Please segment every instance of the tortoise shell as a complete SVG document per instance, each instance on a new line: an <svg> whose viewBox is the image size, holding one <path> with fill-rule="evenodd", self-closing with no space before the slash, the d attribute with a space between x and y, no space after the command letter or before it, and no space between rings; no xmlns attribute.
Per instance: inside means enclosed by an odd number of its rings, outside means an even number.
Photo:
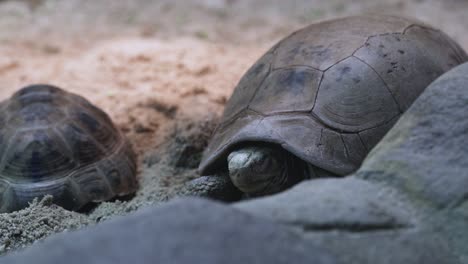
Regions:
<svg viewBox="0 0 468 264"><path fill-rule="evenodd" d="M118 129L116 129L109 116L82 97L49 85L32 85L19 90L10 99L0 103L0 196L0 212L6 212L16 210L27 206L34 198L49 194L54 196L54 202L68 209L75 210L92 201L103 201L118 195L126 195L136 190L136 160L130 144Z"/></svg>
<svg viewBox="0 0 468 264"><path fill-rule="evenodd" d="M468 60L468 55L452 40L440 31L418 22L396 16L374 16L370 15L342 18L311 25L293 33L276 44L253 65L240 80L227 104L221 121L204 153L199 169L203 176L214 173L226 164L226 155L234 146L247 142L269 142L277 144L307 162L338 175L346 175L357 169L369 151L393 125L399 117L428 85L440 75L456 65Z"/></svg>

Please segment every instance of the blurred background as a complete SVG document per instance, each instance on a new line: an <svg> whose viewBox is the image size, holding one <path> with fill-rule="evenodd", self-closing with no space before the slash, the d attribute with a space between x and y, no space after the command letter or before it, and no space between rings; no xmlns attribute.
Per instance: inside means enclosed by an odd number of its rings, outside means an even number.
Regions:
<svg viewBox="0 0 468 264"><path fill-rule="evenodd" d="M467 47L468 37L468 1L464 0L330 0L323 1L315 0L190 0L186 1L170 0L125 0L121 1L103 0L19 0L15 1L0 1L0 30L3 39L15 38L20 35L67 34L71 35L86 32L84 37L118 34L137 34L170 38L184 36L190 36L211 41L223 41L241 45L247 42L271 42L299 27L320 20L342 16L364 13L387 13L410 16L439 27Z"/></svg>
<svg viewBox="0 0 468 264"><path fill-rule="evenodd" d="M140 152L153 148L165 128L180 116L197 117L212 114L219 115L240 77L271 45L292 32L308 24L327 19L364 13L383 13L410 16L443 30L468 50L468 0L289 0L194 0L188 1L166 0L10 0L0 2L0 99L5 99L22 86L33 83L51 83L84 96L106 111L133 141Z"/></svg>

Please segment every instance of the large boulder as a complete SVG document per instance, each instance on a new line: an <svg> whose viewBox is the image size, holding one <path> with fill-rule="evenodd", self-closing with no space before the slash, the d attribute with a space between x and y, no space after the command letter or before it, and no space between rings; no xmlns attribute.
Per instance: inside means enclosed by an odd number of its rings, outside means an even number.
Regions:
<svg viewBox="0 0 468 264"><path fill-rule="evenodd" d="M285 192L272 196L244 201L232 205L237 208L253 215L285 224L296 226L309 231L338 230L357 232L361 230L389 230L411 226L412 222L411 207L403 203L399 199L390 193L388 189L353 177L340 179L322 179L305 181Z"/></svg>
<svg viewBox="0 0 468 264"><path fill-rule="evenodd" d="M196 199L185 199L171 202L158 208L150 208L100 225L75 232L56 235L21 252L0 259L0 263L14 264L19 263L49 264L58 263L79 264L83 263L92 264L121 264L136 263L140 264L161 263L202 263L206 264L231 263L299 263L332 264L338 263L324 247L319 247L299 236L290 228L269 221L256 218L228 206L206 200Z"/></svg>
<svg viewBox="0 0 468 264"><path fill-rule="evenodd" d="M468 196L468 62L444 74L431 84L403 117L370 154L355 177L397 190L404 195L408 203L419 209L422 220L421 224L439 234L441 243L446 244L461 263L468 263ZM443 263L459 263L444 261Z"/></svg>
<svg viewBox="0 0 468 264"><path fill-rule="evenodd" d="M273 196L236 203L234 207L259 217L299 228L304 237L328 248L340 261L350 264L389 264L394 263L417 264L461 263L445 240L445 236L432 230L433 224L425 222L426 214L409 202L396 190L352 176L344 179L326 179L306 181L283 193Z"/></svg>
<svg viewBox="0 0 468 264"><path fill-rule="evenodd" d="M443 75L430 85L409 110L379 144L373 149L356 176L360 178L395 188L406 194L414 204L432 209L457 208L467 214L468 210L468 91L468 62Z"/></svg>

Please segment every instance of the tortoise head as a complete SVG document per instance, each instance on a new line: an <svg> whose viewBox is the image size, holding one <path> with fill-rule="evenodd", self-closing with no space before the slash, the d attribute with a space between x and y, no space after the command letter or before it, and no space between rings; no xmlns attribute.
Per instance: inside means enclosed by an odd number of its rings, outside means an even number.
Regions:
<svg viewBox="0 0 468 264"><path fill-rule="evenodd" d="M232 151L228 156L228 164L229 174L233 184L243 192L249 194L256 194L274 191L269 189L276 187L271 183L282 183L285 179L284 170L278 153L271 148L258 146L250 146Z"/></svg>
<svg viewBox="0 0 468 264"><path fill-rule="evenodd" d="M285 150L279 147L266 145L254 145L239 148L231 152L227 157L229 174L232 182L238 189L250 196L258 196L276 193L286 189L301 180L302 176L301 174L304 162L295 157Z"/></svg>

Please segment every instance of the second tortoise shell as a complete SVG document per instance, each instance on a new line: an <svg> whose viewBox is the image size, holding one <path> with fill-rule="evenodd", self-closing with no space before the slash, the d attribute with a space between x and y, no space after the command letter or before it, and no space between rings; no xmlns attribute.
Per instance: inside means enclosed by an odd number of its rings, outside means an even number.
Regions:
<svg viewBox="0 0 468 264"><path fill-rule="evenodd" d="M49 85L32 85L24 88L15 93L10 99L0 103L0 195L0 211L5 212L23 208L36 197L41 197L48 194L54 196L54 202L68 209L77 209L92 201L103 201L118 195L124 195L134 192L136 188L136 165L135 156L129 143L104 112L94 106L82 97Z"/></svg>

